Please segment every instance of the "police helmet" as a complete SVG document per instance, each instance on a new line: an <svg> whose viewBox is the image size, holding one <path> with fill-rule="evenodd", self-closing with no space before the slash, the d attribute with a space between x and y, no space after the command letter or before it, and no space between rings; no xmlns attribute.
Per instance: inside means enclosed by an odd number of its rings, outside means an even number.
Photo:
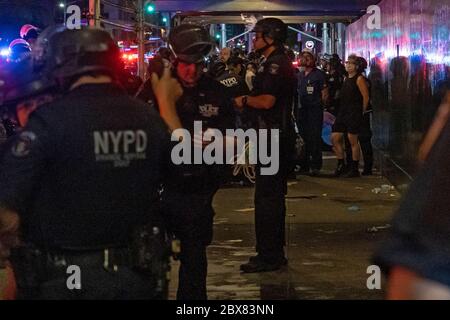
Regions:
<svg viewBox="0 0 450 320"><path fill-rule="evenodd" d="M24 62L15 64L11 70L5 75L4 94L4 104L7 106L13 106L19 102L26 99L51 91L55 86L53 82L41 75L32 72L32 64Z"/></svg>
<svg viewBox="0 0 450 320"><path fill-rule="evenodd" d="M52 95L56 92L54 83L45 78L34 75L33 76L25 79L21 82L12 87L6 89L4 100L4 104L12 106L23 100L37 96L46 93L52 94Z"/></svg>
<svg viewBox="0 0 450 320"><path fill-rule="evenodd" d="M261 33L266 37L273 39L276 43L281 44L285 42L287 38L287 25L281 20L277 18L265 18L258 21L252 31L256 33L256 32Z"/></svg>
<svg viewBox="0 0 450 320"><path fill-rule="evenodd" d="M14 40L9 44L10 56L9 55L10 60L15 61L22 60L28 57L31 51L31 50L30 46L28 42L22 39L19 38Z"/></svg>
<svg viewBox="0 0 450 320"><path fill-rule="evenodd" d="M56 34L65 30L65 26L59 25L51 26L43 30L38 37L33 47L32 54L31 52L33 67L35 72L40 72L45 66L46 61L50 58L49 55L49 44L52 37Z"/></svg>
<svg viewBox="0 0 450 320"><path fill-rule="evenodd" d="M48 57L48 65L47 70L51 77L59 81L63 81L73 77L93 72L106 72L112 76L116 76L121 71L121 61L119 48L109 34L109 33L103 30L94 28L83 28L79 30L67 30L54 34L51 38L49 44Z"/></svg>
<svg viewBox="0 0 450 320"><path fill-rule="evenodd" d="M28 41L31 39L37 39L40 31L40 29L30 24L26 24L22 26L20 30L20 37L25 40Z"/></svg>
<svg viewBox="0 0 450 320"><path fill-rule="evenodd" d="M199 63L204 61L204 58L208 56L214 47L214 43L211 38L208 31L200 25L192 24L181 24L170 31L168 42L173 55L178 60L189 63Z"/></svg>
<svg viewBox="0 0 450 320"><path fill-rule="evenodd" d="M224 62L220 61L216 61L211 64L209 68L209 75L210 73L211 77L216 78L220 76L226 72L226 65Z"/></svg>

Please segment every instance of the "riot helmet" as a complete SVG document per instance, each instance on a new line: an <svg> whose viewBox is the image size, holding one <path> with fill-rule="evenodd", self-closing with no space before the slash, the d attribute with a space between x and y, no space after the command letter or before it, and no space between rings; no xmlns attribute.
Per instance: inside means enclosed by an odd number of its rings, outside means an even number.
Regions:
<svg viewBox="0 0 450 320"><path fill-rule="evenodd" d="M182 61L188 63L201 63L210 53L214 47L214 43L206 29L199 25L193 24L183 24L174 28L169 35L169 47L176 60Z"/></svg>
<svg viewBox="0 0 450 320"><path fill-rule="evenodd" d="M252 31L252 32L257 33L261 33L265 37L273 39L277 45L282 45L286 41L287 37L287 25L281 20L277 18L265 18L258 21Z"/></svg>
<svg viewBox="0 0 450 320"><path fill-rule="evenodd" d="M39 35L40 31L40 29L30 24L26 24L22 26L20 30L20 37L26 41L29 42L37 39Z"/></svg>
<svg viewBox="0 0 450 320"><path fill-rule="evenodd" d="M24 40L20 38L13 40L9 45L10 54L9 56L9 60L15 62L19 62L24 60L30 57L31 48L30 47L29 43Z"/></svg>
<svg viewBox="0 0 450 320"><path fill-rule="evenodd" d="M97 72L105 72L115 78L121 70L121 61L119 48L109 34L109 33L103 30L94 28L83 28L79 30L67 30L54 34L51 38L49 43L48 60L47 69L51 77L62 83L69 81L77 76Z"/></svg>

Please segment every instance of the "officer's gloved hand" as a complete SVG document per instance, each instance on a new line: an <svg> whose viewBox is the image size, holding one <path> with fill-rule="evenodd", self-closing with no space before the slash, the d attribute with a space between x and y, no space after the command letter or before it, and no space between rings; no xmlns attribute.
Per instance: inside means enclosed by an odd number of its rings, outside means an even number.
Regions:
<svg viewBox="0 0 450 320"><path fill-rule="evenodd" d="M183 127L176 111L176 101L180 98L183 93L183 90L178 80L172 77L170 65L165 65L162 76L159 78L156 73L151 73L151 79L152 89L155 95L157 101L161 116L166 123L171 132ZM184 139L184 137L180 135L179 139Z"/></svg>
<svg viewBox="0 0 450 320"><path fill-rule="evenodd" d="M183 93L183 89L177 79L173 78L171 75L171 70L170 65L165 65L163 73L160 78L156 73L152 73L151 78L152 88L155 95L161 108L161 104L166 105L162 102L169 102L169 106L174 107L175 102L180 98Z"/></svg>

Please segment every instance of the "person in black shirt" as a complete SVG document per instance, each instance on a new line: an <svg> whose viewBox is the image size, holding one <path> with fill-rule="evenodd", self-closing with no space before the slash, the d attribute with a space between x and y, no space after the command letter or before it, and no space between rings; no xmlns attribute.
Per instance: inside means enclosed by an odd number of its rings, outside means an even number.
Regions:
<svg viewBox="0 0 450 320"><path fill-rule="evenodd" d="M341 91L340 106L338 115L332 129L332 138L334 150L338 159L338 164L335 173L336 176L340 176L344 171L345 167L344 158L343 135L347 134L352 150L352 162L350 165L350 171L345 175L348 177L356 177L360 176L358 167L360 156L360 148L358 136L361 132L363 124L363 115L367 110L369 103L369 93L367 83L365 79L361 74L361 66L360 61L355 55L350 55L346 64L346 69L348 76L344 81Z"/></svg>
<svg viewBox="0 0 450 320"><path fill-rule="evenodd" d="M274 18L266 18L257 22L254 29L256 35L254 39L254 47L264 58L254 81L254 87L249 96L236 97L235 102L237 107L246 110L252 110L257 118L256 129L278 129L280 133L279 149L280 153L280 163L278 172L272 175L265 175L260 172L265 168L262 164L257 164L255 188L255 217L256 247L257 255L250 258L248 263L243 264L239 267L244 273L260 272L277 270L287 263L284 253L285 237L285 195L287 191L287 177L291 161L293 144L290 138L293 137L294 127L291 119L295 80L292 65L285 53L283 45L287 36L287 27L281 20ZM268 150L273 150L274 146L270 144Z"/></svg>
<svg viewBox="0 0 450 320"><path fill-rule="evenodd" d="M166 126L158 114L143 103L130 98L117 82L119 50L107 32L99 29L65 30L49 38L49 51L46 70L59 84L65 95L49 104L42 106L33 113L24 129L12 142L1 162L0 177L0 251L4 253L15 244L19 226L21 231L21 241L24 245L12 251L11 257L17 277L19 299L166 299L167 290L157 285L160 279L147 269L133 253L143 248L130 245L132 236L145 225L151 226L158 248L163 248L161 236L163 232L159 207L159 186L165 174L170 152L170 137ZM69 266L78 266L82 272L74 287L67 286ZM160 254L153 249L152 253L156 258Z"/></svg>

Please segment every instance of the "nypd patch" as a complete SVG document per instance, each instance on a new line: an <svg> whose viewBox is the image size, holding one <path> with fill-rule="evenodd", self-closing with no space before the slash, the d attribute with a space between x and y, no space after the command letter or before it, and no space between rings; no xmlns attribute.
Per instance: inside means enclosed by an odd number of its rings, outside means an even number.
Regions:
<svg viewBox="0 0 450 320"><path fill-rule="evenodd" d="M275 75L279 73L279 67L281 67L277 64L272 63L271 65L270 63L269 72L270 74Z"/></svg>
<svg viewBox="0 0 450 320"><path fill-rule="evenodd" d="M25 131L21 133L20 133L12 147L11 151L14 156L20 158L28 156L30 152L32 143L36 140L36 136L33 132L29 131Z"/></svg>

